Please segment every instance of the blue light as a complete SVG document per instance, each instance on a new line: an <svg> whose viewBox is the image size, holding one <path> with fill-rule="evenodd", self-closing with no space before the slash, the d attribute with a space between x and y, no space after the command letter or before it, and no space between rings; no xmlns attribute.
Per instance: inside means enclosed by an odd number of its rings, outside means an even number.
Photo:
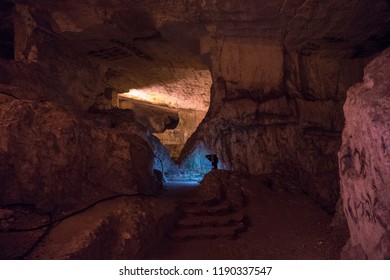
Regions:
<svg viewBox="0 0 390 280"><path fill-rule="evenodd" d="M211 154L212 152L211 150L205 147L201 144L199 144L193 151L184 161L181 166L186 169L189 169L200 173L204 175L203 176L207 173L211 171L212 167L211 163L206 157L207 154Z"/></svg>
<svg viewBox="0 0 390 280"><path fill-rule="evenodd" d="M192 187L197 186L207 173L212 170L212 165L211 161L207 159L206 155L213 154L212 150L208 148L202 143L196 146L191 153L179 166L175 165L168 169L164 173L166 180L166 186L173 186ZM220 168L223 164L219 162L218 167Z"/></svg>

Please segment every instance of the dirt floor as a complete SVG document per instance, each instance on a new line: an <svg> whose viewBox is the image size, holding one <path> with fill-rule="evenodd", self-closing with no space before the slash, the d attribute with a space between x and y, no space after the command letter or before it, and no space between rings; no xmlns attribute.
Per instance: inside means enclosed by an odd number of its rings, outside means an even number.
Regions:
<svg viewBox="0 0 390 280"><path fill-rule="evenodd" d="M348 230L346 225L331 226L332 217L306 196L302 194L293 194L278 187L274 188L264 184L264 177L243 178L239 176L231 176L227 180L225 175L209 177L206 183L190 191L185 195L186 188L170 188L165 194L171 198L176 197L184 209L183 219L186 223L179 223L178 227L185 225L186 234L168 236L160 247L151 255L150 259L278 259L284 260L297 259L307 260L314 259L339 259L341 250L348 238ZM212 203L209 209L215 209L217 204L221 205L233 201L238 201L237 196L241 195L245 197L243 203L232 203L236 205L229 211L216 213L204 211L186 211L185 207L202 207L198 204L205 204L199 201L210 200L210 189L215 189L217 185L222 185L221 189L235 189L234 193L221 198L222 203ZM200 225L199 220L207 221L211 219L217 220L226 219L227 215L244 216L245 218L234 223L231 218L229 223L220 223L216 222ZM229 234L234 227L240 230L233 234ZM218 230L215 234L204 234L211 231ZM188 203L189 198L198 202ZM241 228L237 227L237 223L244 224ZM242 189L241 193L236 189ZM203 234L199 232L203 230Z"/></svg>
<svg viewBox="0 0 390 280"><path fill-rule="evenodd" d="M179 183L167 185L167 190L157 199L166 200L170 206L178 202L181 214L179 220L157 249L149 255L147 259L252 259L339 259L341 250L348 238L348 230L345 224L331 226L332 216L328 214L304 194L294 194L283 187L284 181L267 176L247 176L242 174L217 170L208 174L200 185ZM42 213L38 214L27 206L16 206L8 208L13 211L13 216L0 221L0 259L20 259L29 258L30 250L44 238L48 228L42 226L33 231L24 231L23 228L33 228L37 225L44 225L50 221L50 215ZM154 227L159 228L158 222Z"/></svg>

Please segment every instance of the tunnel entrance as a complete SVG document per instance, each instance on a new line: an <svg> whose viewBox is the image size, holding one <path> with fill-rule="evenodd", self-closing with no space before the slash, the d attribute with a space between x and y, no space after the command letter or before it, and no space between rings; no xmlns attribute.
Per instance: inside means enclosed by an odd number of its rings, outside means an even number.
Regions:
<svg viewBox="0 0 390 280"><path fill-rule="evenodd" d="M203 179L205 172L201 172L195 168L181 167L177 162L184 145L204 118L209 108L210 102L211 74L205 65L196 69L179 74L182 78L168 82L163 81L159 84L131 89L128 92L113 94L112 106L121 109L129 109L133 111L136 120L148 128L152 133L163 145L167 149L169 156L155 150L155 156L159 159L155 161L155 168L163 172L166 183L186 185L196 183ZM206 151L202 156L206 162Z"/></svg>
<svg viewBox="0 0 390 280"><path fill-rule="evenodd" d="M197 93L189 96L180 92L181 89L172 94L169 89L157 86L153 88L137 89L132 89L125 93L115 95L115 106L121 109L129 109L134 111L136 116L140 122L150 128L154 135L162 142L169 152L170 156L174 161L178 160L180 153L189 137L193 134L200 123L206 115L209 105L211 78L210 76L205 76L204 87L197 89ZM185 82L189 88L192 81L188 79ZM181 94L185 95L181 98L179 98Z"/></svg>
<svg viewBox="0 0 390 280"><path fill-rule="evenodd" d="M193 134L200 123L206 115L206 111L195 110L187 109L182 109L178 111L179 117L179 122L176 128L172 129L168 129L162 133L156 133L154 134L167 148L173 160L177 161L184 146L189 137Z"/></svg>

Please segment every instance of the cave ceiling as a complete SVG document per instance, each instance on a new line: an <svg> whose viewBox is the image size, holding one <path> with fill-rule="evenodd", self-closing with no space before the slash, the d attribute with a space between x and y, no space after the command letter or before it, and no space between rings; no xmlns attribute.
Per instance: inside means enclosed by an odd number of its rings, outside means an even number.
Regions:
<svg viewBox="0 0 390 280"><path fill-rule="evenodd" d="M50 30L68 39L76 38L91 39L112 39L143 40L157 38L161 36L171 42L175 42L188 49L196 52L199 38L212 30L217 34L228 36L255 36L271 40L284 40L288 43L302 44L309 40L325 43L344 43L348 45L354 45L362 44L367 41L383 40L388 39L389 7L389 1L343 0L339 1L333 0L326 1L308 0L282 0L276 1L256 0L166 0L162 1L120 0L88 0L82 1L68 0L62 1L36 0L15 0L15 2L27 4L34 13L39 15L39 21Z"/></svg>
<svg viewBox="0 0 390 280"><path fill-rule="evenodd" d="M13 0L19 6L26 6L40 31L50 35L51 40L55 41L59 47L71 50L99 67L107 70L112 88L117 92L126 92L131 89L152 89L175 99L172 106L206 110L209 105L211 80L207 56L201 53L201 43L204 38L233 38L244 42L250 38L255 38L266 44L298 47L302 53L317 52L320 48L323 55L333 56L338 55L353 57L368 56L386 47L389 43L389 1L339 0L324 1L304 0L263 1L257 0L184 0L180 1L166 0L162 1L142 0L88 0L82 1L68 0L62 1L40 0Z"/></svg>

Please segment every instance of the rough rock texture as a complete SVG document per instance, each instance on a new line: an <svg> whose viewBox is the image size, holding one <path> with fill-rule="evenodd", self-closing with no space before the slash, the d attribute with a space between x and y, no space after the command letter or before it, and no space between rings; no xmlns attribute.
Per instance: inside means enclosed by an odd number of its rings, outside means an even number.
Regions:
<svg viewBox="0 0 390 280"><path fill-rule="evenodd" d="M169 129L162 133L156 133L154 134L164 145L168 150L173 160L177 160L185 144L189 138L195 131L200 123L203 119L207 112L203 111L186 109L178 109L179 122L177 127L173 129Z"/></svg>
<svg viewBox="0 0 390 280"><path fill-rule="evenodd" d="M119 101L117 108L131 110L134 114L135 119L139 122L145 126L152 132L157 133L161 133L168 129L172 129L176 128L179 122L179 118L177 110L157 105L152 103L139 101L131 99L127 99Z"/></svg>
<svg viewBox="0 0 390 280"><path fill-rule="evenodd" d="M171 107L175 106L188 109L207 110L210 102L211 79L209 70L201 61L199 46L200 33L195 34L189 46L170 38L172 34L177 38L189 31L185 28L178 33L169 29L157 30L157 23L153 22L152 15L145 11L149 5L135 1L87 1L82 3L70 0L59 3L43 0L37 1L17 1L16 5L8 1L1 11L0 31L2 39L0 49L5 56L0 56L0 94L0 98L6 95L21 98L56 101L73 109L86 110L90 108L104 110L113 109L112 99L119 93L123 93L135 88L149 95L156 95ZM134 111L138 120L153 131L160 132L175 125L178 117L162 116L155 109L142 108ZM159 11L163 3L154 3L155 10Z"/></svg>
<svg viewBox="0 0 390 280"><path fill-rule="evenodd" d="M214 85L214 99L211 110L184 152L182 158L190 154L194 146L200 142L211 151L220 157L222 168L244 171L255 174L278 172L296 179L302 183L302 191L309 193L312 197L330 210L334 208L338 198L337 153L339 148L343 117L342 113L343 95L347 88L359 79L359 70L355 73L349 68L362 69L365 60L322 58L318 55L307 57L307 68L302 69L299 65L299 56L293 61L286 57L281 48L276 47L266 51L260 44L257 51L265 53L264 58L275 57L270 61L260 61L249 63L251 54L248 50L240 50L243 48L238 42L231 47L237 54L227 54L225 59L215 62L214 69L230 69L226 72L217 70L219 78ZM309 74L317 71L330 72L328 76L320 74L312 79L310 93L305 89L300 80L305 79ZM295 68L300 69L299 75L295 77L294 84L298 85L298 89L291 87L287 82L288 76ZM321 83L332 84L332 78L339 76L336 86L329 87ZM231 70L232 57L237 57L234 68L241 70L235 72ZM271 78L261 74L256 76L259 71L267 71ZM262 69L264 64L273 70ZM220 49L225 49L225 44L231 44L227 41ZM279 61L277 67L274 61ZM252 40L252 45L257 43Z"/></svg>
<svg viewBox="0 0 390 280"><path fill-rule="evenodd" d="M187 156L188 161L193 162L191 153L198 154L199 143L210 153L216 153L220 160L221 168L248 172L252 174L273 173L279 173L292 178L300 182L302 191L307 193L324 206L330 210L335 206L338 196L338 170L336 154L339 148L341 124L334 128L327 117L334 115L338 122L342 122L342 116L339 111L341 104L337 102L293 100L287 97L276 98L271 101L260 102L244 97L243 99L223 102L215 115L209 115L203 122L193 138L188 142L183 154ZM313 122L317 118L325 121ZM302 111L304 106L307 111ZM183 165L187 165L186 159Z"/></svg>
<svg viewBox="0 0 390 280"><path fill-rule="evenodd" d="M131 198L121 198L101 203L86 211L70 218L62 222L52 229L42 242L27 258L32 259L142 259L164 238L166 233L172 226L176 220L178 215L177 207L174 203L164 200L153 198Z"/></svg>
<svg viewBox="0 0 390 280"><path fill-rule="evenodd" d="M95 103L96 97L104 92L106 84L106 69L102 69L92 64L85 58L79 56L59 39L52 31L48 30L44 20L37 15L25 5L19 4L14 5L10 3L11 9L3 10L5 18L13 19L7 24L12 28L12 50L13 56L4 60L0 59L0 91L16 96L20 98L54 100L78 109L85 109Z"/></svg>
<svg viewBox="0 0 390 280"><path fill-rule="evenodd" d="M115 109L103 110L89 110L89 113L84 116L94 123L94 126L99 128L112 130L116 133L123 134L133 134L137 135L146 141L149 145L154 155L153 169L157 169L165 173L167 171L176 166L169 154L167 149L159 140L159 139L152 134L148 128L138 122L133 111L114 108Z"/></svg>
<svg viewBox="0 0 390 280"><path fill-rule="evenodd" d="M211 72L212 87L209 113L182 153L181 159L197 157L205 158L197 152L201 150L218 154L222 167L254 174L276 172L297 181L301 192L305 192L330 211L334 210L339 193L337 157L343 125L342 105L348 88L361 80L364 67L371 58L389 45L390 31L389 0L351 0L182 0L178 1L166 0L95 0L77 1L23 0L10 2L1 10L0 35L5 35L0 47L8 53L0 56L0 91L8 96L52 100L82 111L89 108L112 109L112 96L117 93L124 93L132 89L161 93L165 97L172 96L171 104L183 106L192 105L199 109L208 107Z"/></svg>
<svg viewBox="0 0 390 280"><path fill-rule="evenodd" d="M329 211L334 211L339 194L337 154L340 144L343 121L342 105L348 88L362 79L364 67L373 53L380 51L388 44L388 32L378 20L389 21L386 1L371 2L367 1L263 1L214 1L209 7L215 6L219 12L214 12L225 21L208 26L209 36L202 37L201 44L202 55L208 59L213 79L211 109L193 137L184 149L180 159L185 163L190 162L200 146L218 155L222 168L238 170L256 174L277 172L298 181L303 192L307 193ZM346 22L358 22L359 28L341 23Z"/></svg>
<svg viewBox="0 0 390 280"><path fill-rule="evenodd" d="M152 178L152 170L153 154L147 143L137 136L132 134L120 133L107 129L92 128L90 123L76 116L60 106L49 102L40 102L16 100L6 103L0 104L0 204L24 203L33 204L47 210L68 210L110 195L125 193L153 193L158 191L156 183Z"/></svg>
<svg viewBox="0 0 390 280"><path fill-rule="evenodd" d="M344 210L348 223L351 236L349 244L344 248L344 258L390 259L390 253L390 168L390 152L389 148L390 136L390 49L388 49L370 63L365 69L364 82L356 85L349 90L344 108L346 123L343 133L343 143L339 155L342 197L344 202Z"/></svg>
<svg viewBox="0 0 390 280"><path fill-rule="evenodd" d="M157 30L150 16L141 8L128 1L86 1L82 3L72 0L59 3L43 0L37 1L23 1L3 10L0 32L14 38L2 41L1 50L14 42L13 50L15 61L0 61L0 74L3 67L6 75L0 77L0 84L13 85L21 91L19 97L30 98L41 98L58 101L82 109L86 109L94 105L110 107L112 93L121 93L136 89L159 94L176 106L199 107L203 110L207 110L209 103L209 91L211 83L210 73L205 65L201 63L199 54L172 41L165 40Z"/></svg>
<svg viewBox="0 0 390 280"><path fill-rule="evenodd" d="M169 152L170 156L175 160L179 157L180 153L186 142L196 129L206 114L206 111L203 111L191 109L185 109L181 107L171 108L167 106L168 104L159 105L148 101L142 101L130 98L117 97L113 104L114 107L131 111L134 116L129 117L129 121L133 119L142 124L146 127L162 142Z"/></svg>

